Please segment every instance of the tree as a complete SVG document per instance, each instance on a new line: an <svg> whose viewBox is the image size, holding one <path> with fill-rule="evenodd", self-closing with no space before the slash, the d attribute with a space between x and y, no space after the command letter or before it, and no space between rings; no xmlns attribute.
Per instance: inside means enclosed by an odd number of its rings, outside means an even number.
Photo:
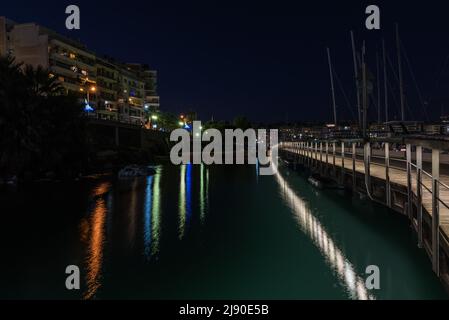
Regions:
<svg viewBox="0 0 449 320"><path fill-rule="evenodd" d="M34 69L30 66L25 66L15 63L14 59L2 57L0 61L0 175L18 175L26 171L40 172L46 170L71 171L74 164L79 168L79 163L85 159L86 146L85 131L85 121L82 115L82 106L76 97L64 95L63 89L57 80L41 67Z"/></svg>
<svg viewBox="0 0 449 320"><path fill-rule="evenodd" d="M246 117L242 116L238 116L234 119L233 124L236 127L234 128L245 130L250 128L251 126L251 124Z"/></svg>
<svg viewBox="0 0 449 320"><path fill-rule="evenodd" d="M159 127L162 128L167 131L172 131L178 128L179 128L179 120L177 116L173 114L164 112L161 112L158 117L159 117Z"/></svg>

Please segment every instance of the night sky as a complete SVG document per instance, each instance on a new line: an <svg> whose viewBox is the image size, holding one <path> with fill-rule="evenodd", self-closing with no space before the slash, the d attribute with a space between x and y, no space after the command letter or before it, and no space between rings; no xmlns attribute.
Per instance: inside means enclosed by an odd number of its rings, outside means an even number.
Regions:
<svg viewBox="0 0 449 320"><path fill-rule="evenodd" d="M327 121L332 119L330 87L326 51L328 45L331 49L335 70L340 80L336 80L338 112L340 119L352 120L355 113L355 96L351 47L349 31L354 30L360 48L362 39L366 39L371 70L375 73L375 56L382 37L386 38L389 56L395 67L397 62L394 38L394 22L399 22L402 41L430 118L436 119L442 113L449 113L449 65L444 66L449 54L449 23L447 19L447 7L444 2L428 1L418 4L414 1L313 1L312 5L299 1L285 2L273 1L269 2L198 2L106 1L24 1L1 1L0 14L19 22L35 22L77 39L99 54L107 54L123 61L148 63L159 72L159 93L161 97L161 108L166 111L177 112L190 109L197 111L202 119L230 119L243 114L252 120L265 122L318 120ZM408 100L407 119L426 120L407 62L404 58L406 94ZM371 3L381 7L381 31L369 31L365 29L365 7ZM81 8L81 31L69 31L65 29L65 6L75 4ZM398 105L391 95L391 119L398 116ZM376 119L376 109L370 109L370 119ZM391 76L392 87L397 87L395 79ZM350 106L342 93L341 86L346 93Z"/></svg>

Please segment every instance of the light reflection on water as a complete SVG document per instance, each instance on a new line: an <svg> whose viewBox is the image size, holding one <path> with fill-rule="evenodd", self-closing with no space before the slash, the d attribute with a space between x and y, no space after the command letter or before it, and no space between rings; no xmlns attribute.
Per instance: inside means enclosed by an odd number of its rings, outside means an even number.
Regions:
<svg viewBox="0 0 449 320"><path fill-rule="evenodd" d="M204 223L205 222L206 212L208 209L208 204L209 200L208 196L209 192L209 168L208 168L203 164L201 165L200 178L200 218L202 223Z"/></svg>
<svg viewBox="0 0 449 320"><path fill-rule="evenodd" d="M111 187L109 181L101 184L96 188L94 189L92 194L95 200L95 204L88 224L83 224L82 237L87 237L88 241L88 246L86 262L86 267L87 271L86 276L86 280L87 290L84 295L84 299L91 299L95 294L101 285L101 272L103 260L103 251L105 239L104 233L106 217L108 209L106 201L104 197L106 193L108 193ZM111 197L107 197L108 201L112 201Z"/></svg>
<svg viewBox="0 0 449 320"><path fill-rule="evenodd" d="M337 275L341 283L347 292L351 299L360 300L373 300L376 298L366 288L363 278L357 275L354 267L351 262L347 259L342 251L323 225L321 224L319 219L314 215L307 202L297 195L284 177L278 171L275 176L283 199L288 206L292 209L299 224L304 233L309 236L312 241L318 248L325 258L327 263Z"/></svg>
<svg viewBox="0 0 449 320"><path fill-rule="evenodd" d="M192 164L181 165L180 176L180 181L179 204L179 237L180 239L184 238L187 228L188 228L192 213Z"/></svg>
<svg viewBox="0 0 449 320"><path fill-rule="evenodd" d="M160 167L156 169L156 174L147 178L147 183L145 195L144 218L144 229L143 233L144 237L144 255L147 261L159 252L160 224L160 214L161 196L160 185L163 169Z"/></svg>
<svg viewBox="0 0 449 320"><path fill-rule="evenodd" d="M126 221L127 225L127 240L131 250L136 244L136 230L139 225L137 218L140 206L139 202L143 200L143 222L142 226L143 244L143 256L147 262L159 253L159 245L161 233L161 180L163 173L163 169L160 165L156 170L156 175L145 178L144 192L142 194L142 179L135 179L124 182L122 186L127 186L125 190L120 190L120 194L128 194L125 198L129 200L125 205L127 213ZM81 241L87 244L86 263L86 291L83 295L84 299L93 299L101 286L101 276L105 243L107 239L105 233L107 217L113 213L112 203L113 199L112 186L111 182L103 182L93 189L92 196L94 203L93 207L88 213L90 217L81 221L80 235ZM189 164L180 167L179 194L179 238L181 239L185 236L192 214L192 176L193 166ZM208 207L209 179L209 169L202 165L200 169L200 185L199 200L201 221L204 221Z"/></svg>

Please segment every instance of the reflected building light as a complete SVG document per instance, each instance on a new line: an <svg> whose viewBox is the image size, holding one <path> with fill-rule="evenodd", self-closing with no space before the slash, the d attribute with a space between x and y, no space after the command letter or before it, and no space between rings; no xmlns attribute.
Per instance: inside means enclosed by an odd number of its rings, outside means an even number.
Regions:
<svg viewBox="0 0 449 320"><path fill-rule="evenodd" d="M156 255L159 251L160 227L160 217L161 213L160 209L161 205L161 186L160 188L162 172L162 167L156 168L156 174L154 178L153 192L152 211L152 255Z"/></svg>
<svg viewBox="0 0 449 320"><path fill-rule="evenodd" d="M208 209L208 199L209 195L208 191L209 187L209 170L206 165L202 164L201 163L200 182L200 218L202 223L204 223L207 209Z"/></svg>
<svg viewBox="0 0 449 320"><path fill-rule="evenodd" d="M192 189L191 191L192 185L192 170L193 166L191 163L187 164L186 173L186 216L187 218L186 221L188 225L190 221L192 214Z"/></svg>
<svg viewBox="0 0 449 320"><path fill-rule="evenodd" d="M192 183L191 179L192 171L192 165L191 163L181 166L180 175L180 183L179 206L180 223L179 226L179 236L181 240L185 236L186 228L189 224L192 212L192 206L191 199L192 195L191 191Z"/></svg>
<svg viewBox="0 0 449 320"><path fill-rule="evenodd" d="M93 189L92 194L93 197L97 197L102 196L110 191L112 184L111 182L103 182L101 183Z"/></svg>
<svg viewBox="0 0 449 320"><path fill-rule="evenodd" d="M179 210L179 238L181 239L184 237L186 220L186 186L185 181L186 167L187 166L183 165L180 168L180 183L179 202L178 206Z"/></svg>
<svg viewBox="0 0 449 320"><path fill-rule="evenodd" d="M260 169L260 164L259 159L257 159L256 164L256 178L257 182L259 181Z"/></svg>
<svg viewBox="0 0 449 320"><path fill-rule="evenodd" d="M350 297L356 300L373 300L376 298L365 288L365 283L362 277L358 276L352 264L345 256L341 249L337 245L330 234L326 230L317 217L314 216L306 201L299 197L280 173L277 169L276 179L285 202L286 202L293 211L298 222L304 233L309 236L325 258L326 262L336 274Z"/></svg>
<svg viewBox="0 0 449 320"><path fill-rule="evenodd" d="M151 256L151 248L152 226L151 216L152 214L153 180L153 176L149 176L147 179L147 184L145 196L144 213L144 234L143 232L144 240L144 256L148 261Z"/></svg>
<svg viewBox="0 0 449 320"><path fill-rule="evenodd" d="M105 223L108 210L105 200L101 196L109 192L111 185L110 183L101 183L94 191L93 195L99 197L95 200L96 202L89 221L89 239L86 262L86 283L87 289L83 296L84 299L90 299L94 297L101 285L101 272L103 260L103 256L105 237Z"/></svg>

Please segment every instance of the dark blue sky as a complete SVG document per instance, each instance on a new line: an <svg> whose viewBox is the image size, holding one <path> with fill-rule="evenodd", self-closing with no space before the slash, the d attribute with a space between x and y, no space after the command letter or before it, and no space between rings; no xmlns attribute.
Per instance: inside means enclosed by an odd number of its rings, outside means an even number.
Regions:
<svg viewBox="0 0 449 320"><path fill-rule="evenodd" d="M202 119L231 119L236 115L244 115L255 121L277 121L330 120L332 115L326 46L331 48L336 71L355 113L355 104L352 59L349 30L353 29L359 42L365 38L373 70L375 53L383 35L386 39L391 62L396 63L394 36L394 21L399 22L403 41L424 100L429 101L428 112L433 118L438 117L442 109L449 113L449 65L442 71L444 62L449 53L449 25L444 1L425 1L419 5L412 1L313 1L312 5L299 1L285 2L273 1L269 3L259 2L184 2L122 1L47 1L15 1L1 1L0 13L18 22L37 22L62 33L81 40L98 53L104 53L124 61L148 63L159 72L159 89L162 109L177 112L191 108L199 112ZM424 115L417 96L414 83L404 60L404 68L407 96L410 107L407 118L423 119ZM381 7L382 31L368 31L364 28L365 8L369 4L377 4ZM81 8L81 31L65 31L65 6L76 3ZM339 118L353 119L337 80L337 99ZM391 96L391 118L398 114L398 107ZM375 119L375 110L371 109L371 118ZM396 81L391 78L392 86Z"/></svg>

